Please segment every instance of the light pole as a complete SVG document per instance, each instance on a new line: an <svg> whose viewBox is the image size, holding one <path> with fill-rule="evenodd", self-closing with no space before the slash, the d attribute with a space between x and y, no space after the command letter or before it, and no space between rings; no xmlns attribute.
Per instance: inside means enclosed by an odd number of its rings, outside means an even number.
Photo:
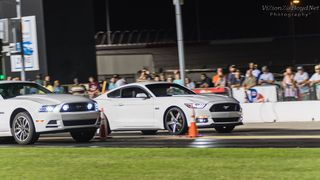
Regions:
<svg viewBox="0 0 320 180"><path fill-rule="evenodd" d="M176 20L177 36L178 51L179 61L179 67L180 71L181 79L184 85L185 79L185 58L184 47L183 34L182 17L181 5L183 5L183 0L173 0L173 3L175 7Z"/></svg>
<svg viewBox="0 0 320 180"><path fill-rule="evenodd" d="M107 37L107 41L109 46L111 43L111 34L110 19L110 11L109 4L110 6L109 0L106 0L106 23Z"/></svg>
<svg viewBox="0 0 320 180"><path fill-rule="evenodd" d="M16 0L16 4L17 18L18 19L20 28L19 27L20 39L20 44L21 60L21 80L24 81L26 80L25 63L24 51L23 42L23 27L22 23L21 6L21 0Z"/></svg>

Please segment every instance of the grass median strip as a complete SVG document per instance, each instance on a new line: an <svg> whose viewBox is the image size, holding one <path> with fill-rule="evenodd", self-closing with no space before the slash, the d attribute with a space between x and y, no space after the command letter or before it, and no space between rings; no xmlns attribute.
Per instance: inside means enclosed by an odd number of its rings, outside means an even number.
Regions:
<svg viewBox="0 0 320 180"><path fill-rule="evenodd" d="M199 180L208 179L314 179L320 176L320 172L317 167L320 163L320 149L228 149L144 149L90 148L2 148L0 151L0 175L1 179L106 179L120 179L149 180L162 179L166 180L171 179L195 179Z"/></svg>

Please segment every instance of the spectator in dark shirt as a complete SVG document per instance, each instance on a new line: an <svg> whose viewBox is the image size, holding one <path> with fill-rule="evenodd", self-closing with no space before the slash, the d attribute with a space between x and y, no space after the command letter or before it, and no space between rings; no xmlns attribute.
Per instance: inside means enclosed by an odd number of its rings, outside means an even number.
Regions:
<svg viewBox="0 0 320 180"><path fill-rule="evenodd" d="M229 85L230 87L231 80L234 78L236 70L237 70L235 65L231 65L230 67L229 65L229 73L227 77L227 85Z"/></svg>
<svg viewBox="0 0 320 180"><path fill-rule="evenodd" d="M233 88L240 88L242 86L243 78L241 75L241 74L239 70L237 70L234 75L230 82L230 87Z"/></svg>
<svg viewBox="0 0 320 180"><path fill-rule="evenodd" d="M201 77L200 88L205 88L212 87L212 83L211 80L207 75L203 73L202 75L201 73Z"/></svg>

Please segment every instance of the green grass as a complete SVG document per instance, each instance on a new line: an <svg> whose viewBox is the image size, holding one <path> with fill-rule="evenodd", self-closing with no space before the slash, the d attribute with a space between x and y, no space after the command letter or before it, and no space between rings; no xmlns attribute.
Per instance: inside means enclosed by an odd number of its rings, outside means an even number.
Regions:
<svg viewBox="0 0 320 180"><path fill-rule="evenodd" d="M0 179L90 179L101 179L116 180L121 179L146 180L165 179L163 180L180 179L194 179L198 180L209 179L274 179L316 179L320 178L320 149L124 149L86 148L2 148L0 151Z"/></svg>

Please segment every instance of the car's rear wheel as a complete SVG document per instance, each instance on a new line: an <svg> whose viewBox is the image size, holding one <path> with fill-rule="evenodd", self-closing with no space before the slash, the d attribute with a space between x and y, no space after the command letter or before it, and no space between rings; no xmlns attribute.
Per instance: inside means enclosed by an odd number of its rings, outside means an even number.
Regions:
<svg viewBox="0 0 320 180"><path fill-rule="evenodd" d="M176 107L173 107L166 111L164 121L165 127L169 132L170 134L175 135L181 135L185 134L188 130L188 126L185 114L184 113L180 108Z"/></svg>
<svg viewBox="0 0 320 180"><path fill-rule="evenodd" d="M14 118L12 122L11 131L12 135L14 139L17 143L22 145L33 144L38 140L39 136L40 135L36 133L33 121L29 113L25 112L19 112Z"/></svg>
<svg viewBox="0 0 320 180"><path fill-rule="evenodd" d="M157 130L143 130L141 131L143 135L155 135L157 132Z"/></svg>
<svg viewBox="0 0 320 180"><path fill-rule="evenodd" d="M82 130L72 131L70 133L73 139L77 142L89 142L95 135L97 129L93 128L91 129L86 129Z"/></svg>
<svg viewBox="0 0 320 180"><path fill-rule="evenodd" d="M218 133L228 133L232 132L235 127L234 125L225 125L221 126L216 126L215 129Z"/></svg>

